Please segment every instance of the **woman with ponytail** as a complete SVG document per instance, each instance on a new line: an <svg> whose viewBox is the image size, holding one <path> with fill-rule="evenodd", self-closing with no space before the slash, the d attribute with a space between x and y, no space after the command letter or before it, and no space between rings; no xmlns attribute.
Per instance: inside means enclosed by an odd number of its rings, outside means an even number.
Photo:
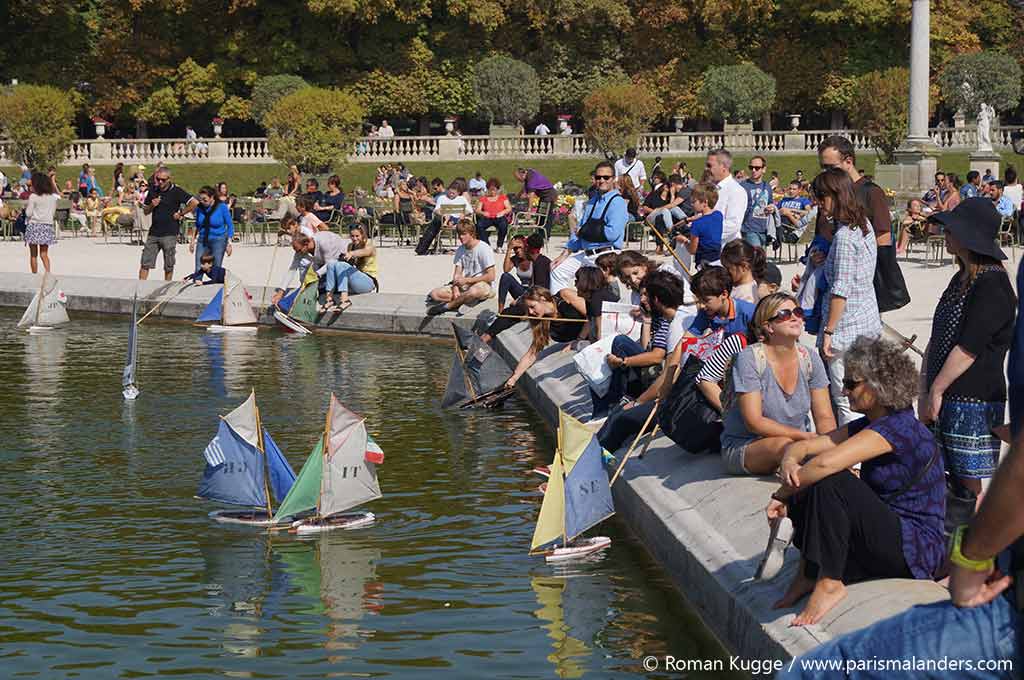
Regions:
<svg viewBox="0 0 1024 680"><path fill-rule="evenodd" d="M766 278L767 268L767 259L764 251L761 247L752 246L744 240L738 239L727 244L723 249L721 255L721 264L728 270L733 282L731 297L755 304L759 301L758 288L759 282Z"/></svg>

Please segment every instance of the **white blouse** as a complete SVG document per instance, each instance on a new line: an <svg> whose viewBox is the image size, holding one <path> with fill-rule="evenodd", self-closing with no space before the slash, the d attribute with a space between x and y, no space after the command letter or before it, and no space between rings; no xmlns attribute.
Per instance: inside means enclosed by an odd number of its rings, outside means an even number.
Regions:
<svg viewBox="0 0 1024 680"><path fill-rule="evenodd" d="M50 225L54 224L54 217L57 206L57 202L60 196L56 194L39 195L34 193L29 196L25 209L27 222Z"/></svg>

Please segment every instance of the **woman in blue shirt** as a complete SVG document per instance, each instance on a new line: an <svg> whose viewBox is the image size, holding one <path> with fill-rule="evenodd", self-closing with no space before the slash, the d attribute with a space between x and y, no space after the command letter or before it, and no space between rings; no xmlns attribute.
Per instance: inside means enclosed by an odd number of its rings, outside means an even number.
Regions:
<svg viewBox="0 0 1024 680"><path fill-rule="evenodd" d="M227 205L219 200L216 190L210 186L204 186L198 194L199 204L194 210L195 226L192 232L189 247L190 252L195 253L196 270L200 269L202 255L209 253L214 257L214 267L221 267L225 253L230 257L232 250L231 240L234 234L234 228L230 210Z"/></svg>

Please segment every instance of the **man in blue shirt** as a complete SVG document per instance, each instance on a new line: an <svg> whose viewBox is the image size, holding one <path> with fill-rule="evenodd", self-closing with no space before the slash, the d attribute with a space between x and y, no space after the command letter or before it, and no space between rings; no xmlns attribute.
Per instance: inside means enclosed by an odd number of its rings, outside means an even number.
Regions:
<svg viewBox="0 0 1024 680"><path fill-rule="evenodd" d="M1004 183L999 180L994 180L988 183L989 190L988 194L995 206L998 213L1003 217L1008 218L1013 216L1014 208L1012 201L1003 195Z"/></svg>
<svg viewBox="0 0 1024 680"><path fill-rule="evenodd" d="M709 266L694 274L690 284L700 310L688 330L688 336L699 337L711 331L724 330L726 335L746 332L755 310L755 305L744 300L731 299L732 280L727 270L720 266Z"/></svg>
<svg viewBox="0 0 1024 680"><path fill-rule="evenodd" d="M597 257L606 252L619 251L623 247L626 223L628 219L627 202L615 188L615 175L613 166L610 162L602 161L595 166L594 177L596 191L586 204L583 211L583 218L576 232L567 242L564 250L551 264L551 293L570 302L575 301L575 273L583 266L595 266Z"/></svg>
<svg viewBox="0 0 1024 680"><path fill-rule="evenodd" d="M748 197L747 206L741 229L742 237L752 246L765 248L768 236L767 231L768 215L775 210L771 186L764 178L766 171L766 161L763 156L754 156L748 166L750 177L742 181L741 185L746 192Z"/></svg>
<svg viewBox="0 0 1024 680"><path fill-rule="evenodd" d="M960 188L960 195L961 201L971 198L979 196L981 192L980 193L981 176L979 172L975 170L970 170L966 176L966 183Z"/></svg>

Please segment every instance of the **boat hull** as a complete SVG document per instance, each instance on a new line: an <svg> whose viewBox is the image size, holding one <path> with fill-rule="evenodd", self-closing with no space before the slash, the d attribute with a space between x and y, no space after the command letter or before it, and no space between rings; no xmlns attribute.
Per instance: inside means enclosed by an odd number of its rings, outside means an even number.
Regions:
<svg viewBox="0 0 1024 680"><path fill-rule="evenodd" d="M254 334L258 332L258 327L253 325L246 325L228 326L217 324L207 326L206 330L209 333L233 333Z"/></svg>
<svg viewBox="0 0 1024 680"><path fill-rule="evenodd" d="M311 331L279 310L275 310L273 314L274 318L287 330L302 335L306 335L311 334Z"/></svg>
<svg viewBox="0 0 1024 680"><path fill-rule="evenodd" d="M545 561L548 563L555 563L581 559L607 548L611 545L611 539L607 537L599 536L575 540L567 546L556 548L545 553Z"/></svg>
<svg viewBox="0 0 1024 680"><path fill-rule="evenodd" d="M32 325L26 329L28 333L33 334L43 334L58 330L61 326L42 326Z"/></svg>
<svg viewBox="0 0 1024 680"><path fill-rule="evenodd" d="M266 511L252 510L217 510L209 513L209 517L214 520L221 523L261 527L267 527L275 525L272 518Z"/></svg>
<svg viewBox="0 0 1024 680"><path fill-rule="evenodd" d="M337 515L325 519L317 518L309 518L296 521L292 526L298 535L308 535L341 529L350 530L365 527L375 522L375 515L370 512L360 512Z"/></svg>
<svg viewBox="0 0 1024 680"><path fill-rule="evenodd" d="M136 399L140 395L140 391L137 387L133 385L129 385L123 389L122 393L125 400L131 401Z"/></svg>

